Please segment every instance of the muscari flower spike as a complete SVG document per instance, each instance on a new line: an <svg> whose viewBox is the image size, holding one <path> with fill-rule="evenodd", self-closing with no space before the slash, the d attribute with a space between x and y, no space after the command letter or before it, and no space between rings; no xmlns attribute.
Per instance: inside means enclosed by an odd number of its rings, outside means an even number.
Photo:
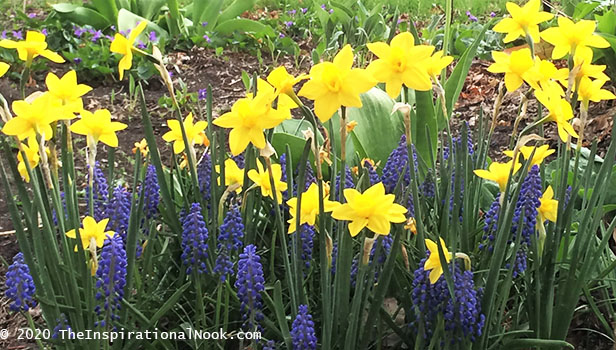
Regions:
<svg viewBox="0 0 616 350"><path fill-rule="evenodd" d="M194 271L200 274L205 273L207 268L206 265L208 245L207 246L208 233L201 211L201 207L199 203L193 203L189 211L182 221L183 226L182 243L182 253L181 257L183 262L186 267L186 274L190 274Z"/></svg>
<svg viewBox="0 0 616 350"><path fill-rule="evenodd" d="M416 313L414 319L411 323L411 329L417 334L423 327L423 338L429 344L439 323L439 318L444 318L445 332L441 339L448 339L451 345L464 343L469 340L473 342L482 334L482 330L485 323L485 317L481 312L481 290L475 290L472 271L463 271L454 263L450 264L452 270L453 288L455 295L455 302L451 296L445 278L440 278L434 285L430 281L430 272L423 269L427 257L419 262L419 268L415 271L412 286L412 296L413 303L416 307ZM441 346L445 345L445 340L441 340ZM431 252L427 252L428 258Z"/></svg>
<svg viewBox="0 0 616 350"><path fill-rule="evenodd" d="M513 274L514 277L526 270L527 265L526 252L531 243L531 236L535 233L536 221L538 210L541 204L540 199L542 195L542 187L539 166L534 164L522 184L514 213L512 224L512 235L511 242L515 242L519 233L520 235L520 247L517 253ZM519 227L520 217L523 212L522 225L523 226Z"/></svg>
<svg viewBox="0 0 616 350"><path fill-rule="evenodd" d="M313 243L315 232L314 226L307 224L302 224L300 227L299 236L297 237L301 246L300 257L304 264L306 269L309 269L311 264L313 248L314 244ZM289 250L293 251L293 239L288 239Z"/></svg>
<svg viewBox="0 0 616 350"><path fill-rule="evenodd" d="M68 322L66 315L62 312L59 317L59 318L56 319L56 325L53 330L52 333L51 338L54 339L58 339L60 336L60 331L69 331L69 333L72 329Z"/></svg>
<svg viewBox="0 0 616 350"><path fill-rule="evenodd" d="M406 137L403 133L401 137L398 145L390 154L383 169L381 180L385 186L387 193L392 193L401 176L403 189L410 184L410 168L408 162L408 154L406 142ZM418 167L417 157L414 147L413 150L413 161L416 170Z"/></svg>
<svg viewBox="0 0 616 350"><path fill-rule="evenodd" d="M498 228L497 223L498 223L500 208L501 208L500 203L499 197L497 196L492 203L488 211L485 215L484 220L484 227L483 229L484 233L482 239L488 242L479 244L479 249L484 249L486 246L491 253L493 250L493 245L495 238L494 234L495 234Z"/></svg>
<svg viewBox="0 0 616 350"><path fill-rule="evenodd" d="M6 273L6 285L7 289L5 292L6 297L12 300L9 309L16 312L21 310L23 311L27 311L31 308L35 308L37 304L34 298L36 290L28 265L27 265L24 260L23 254L20 252L13 257L13 262L9 267Z"/></svg>
<svg viewBox="0 0 616 350"><path fill-rule="evenodd" d="M260 328L259 322L263 319L262 308L262 298L261 293L265 290L263 273L263 269L255 245L252 244L245 247L243 252L240 257L238 264L238 270L235 285L237 289L237 295L241 303L240 308L243 321L243 328L246 330Z"/></svg>
<svg viewBox="0 0 616 350"><path fill-rule="evenodd" d="M290 332L292 339L293 349L298 350L317 350L317 340L312 317L308 311L308 305L300 305L297 316L293 322L291 331Z"/></svg>
<svg viewBox="0 0 616 350"><path fill-rule="evenodd" d="M230 258L231 252L240 250L243 245L242 239L244 235L244 226L239 208L234 204L227 213L220 228L220 232L217 245L218 254L213 272L220 274L221 282L225 282L229 274L233 273L233 263Z"/></svg>
<svg viewBox="0 0 616 350"><path fill-rule="evenodd" d="M131 194L127 189L122 186L117 186L113 192L113 197L108 202L105 210L105 214L109 219L107 229L115 232L121 236L124 242L126 241L126 236L128 229L131 205Z"/></svg>
<svg viewBox="0 0 616 350"><path fill-rule="evenodd" d="M109 190L107 180L104 173L100 168L99 162L96 162L94 167L93 188L93 192L92 194L93 198L94 218L97 222L107 217L105 213L105 206L110 198L108 198ZM89 207L89 188L86 188L86 207Z"/></svg>
<svg viewBox="0 0 616 350"><path fill-rule="evenodd" d="M345 181L344 188L355 188L354 180L350 169L347 165L345 168ZM340 199L340 194L341 178L339 172L336 178L335 191L334 196L335 200L339 201Z"/></svg>
<svg viewBox="0 0 616 350"><path fill-rule="evenodd" d="M116 235L107 239L103 247L99 264L96 274L97 279L96 286L97 291L95 298L100 304L95 307L95 311L101 319L95 322L95 326L106 327L110 321L118 321L120 317L119 313L124 293L124 287L126 283L126 271L127 263L126 252L124 248L124 243L119 235Z"/></svg>
<svg viewBox="0 0 616 350"><path fill-rule="evenodd" d="M160 194L159 192L160 188L157 177L155 168L153 165L149 165L147 169L143 185L144 206L145 216L147 219L151 219L155 217L157 213L160 200Z"/></svg>
<svg viewBox="0 0 616 350"><path fill-rule="evenodd" d="M206 151L197 166L197 175L199 182L199 187L205 202L209 205L210 193L211 181L212 165L210 155Z"/></svg>

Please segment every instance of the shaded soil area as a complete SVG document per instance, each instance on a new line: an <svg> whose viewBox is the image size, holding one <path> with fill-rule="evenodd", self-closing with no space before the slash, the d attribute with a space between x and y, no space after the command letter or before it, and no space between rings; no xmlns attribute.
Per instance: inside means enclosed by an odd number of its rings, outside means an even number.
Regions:
<svg viewBox="0 0 616 350"><path fill-rule="evenodd" d="M271 61L259 62L256 57L245 53L227 52L218 56L211 50L196 48L190 51L169 54L168 69L173 72L176 88L181 81L186 84L188 92L195 93L209 84L213 85L214 117L228 110L234 101L244 96L245 90L241 78L242 71L266 76L265 67L272 66ZM128 129L118 134L119 142L115 157L116 172L132 176L133 155L130 150L144 137L138 100L128 96L128 84L118 86L97 85L85 98L84 104L87 109L107 108L117 120L128 124ZM489 62L477 60L473 64L454 114L452 130L458 130L462 122L467 122L475 135L478 131L480 109L484 116L484 126L489 127L501 76L486 72ZM504 95L503 103L497 118L497 123L490 145L490 156L496 160L503 160L502 151L509 148L510 139L521 101L521 92ZM159 79L153 79L144 88L146 101L163 160L166 164L170 164L171 147L162 141L162 136L167 130L165 120L172 117L169 108L159 105L159 99L168 92ZM597 140L599 144L599 155L603 156L610 141L611 119L616 109L612 103L594 104L589 114L592 119L586 131L589 141ZM582 330L572 331L570 341L581 349L609 349L611 345L606 338L584 329L602 330L599 323L594 320L576 319L574 328ZM0 257L9 263L18 250L7 206L7 199L4 188L0 188ZM0 269L0 327L12 329L26 325L24 316L8 312L9 301L4 297L4 278L6 267L2 262ZM76 135L77 167L82 178L77 180L85 184L85 139ZM528 103L527 117L521 120L517 130L521 130L532 121L537 114L537 103L533 99ZM3 79L0 83L0 91L9 101L18 98L15 87ZM554 123L549 123L545 128L545 136L554 147L558 141ZM292 61L283 59L283 63L291 73L307 72L310 67L296 67ZM3 349L25 349L33 344L10 342L1 344ZM44 89L43 79L37 79L39 85L29 86L30 91ZM100 148L98 159L104 163L109 161ZM61 73L61 66L52 66L51 69Z"/></svg>

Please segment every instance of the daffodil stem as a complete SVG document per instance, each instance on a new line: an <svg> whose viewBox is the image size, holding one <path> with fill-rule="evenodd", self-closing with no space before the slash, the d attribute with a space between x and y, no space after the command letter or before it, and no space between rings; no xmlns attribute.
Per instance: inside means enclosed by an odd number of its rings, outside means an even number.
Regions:
<svg viewBox="0 0 616 350"><path fill-rule="evenodd" d="M583 145L585 126L588 116L588 104L583 101L580 104L580 125L578 135L579 133L579 137L577 141L577 149L581 149Z"/></svg>
<svg viewBox="0 0 616 350"><path fill-rule="evenodd" d="M341 155L340 155L342 163L342 171L344 171L344 163L346 159L346 136L347 138L346 129L346 108L345 106L341 106L340 111L340 127L341 149Z"/></svg>
<svg viewBox="0 0 616 350"><path fill-rule="evenodd" d="M96 155L97 151L96 147L96 143L92 140L90 136L88 136L88 150L86 153L86 159L88 166L88 187L89 189L87 194L88 196L88 211L90 216L94 216L94 209L93 196L94 188L93 190L94 171Z"/></svg>
<svg viewBox="0 0 616 350"><path fill-rule="evenodd" d="M25 311L24 313L27 319L29 327L36 333L33 334L36 334L37 329L33 320L32 316L31 316L29 311ZM35 337L35 341L40 350L46 349L45 348L41 340L41 337L37 336Z"/></svg>
<svg viewBox="0 0 616 350"><path fill-rule="evenodd" d="M27 79L28 80L30 76L30 70L29 65L26 64L25 68L22 72L20 79L19 87L22 98L23 99L27 98L26 97L25 92L25 87Z"/></svg>

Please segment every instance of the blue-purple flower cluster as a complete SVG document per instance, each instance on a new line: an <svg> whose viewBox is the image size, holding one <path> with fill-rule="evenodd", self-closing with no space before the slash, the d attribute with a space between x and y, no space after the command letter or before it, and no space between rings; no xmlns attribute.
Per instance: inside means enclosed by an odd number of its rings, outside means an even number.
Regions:
<svg viewBox="0 0 616 350"><path fill-rule="evenodd" d="M355 186L353 176L351 171L349 167L347 165L345 168L345 178L344 189L349 188L354 188ZM334 196L335 200L339 201L340 199L340 195L341 177L339 173L336 177L335 186L335 191Z"/></svg>
<svg viewBox="0 0 616 350"><path fill-rule="evenodd" d="M96 162L94 167L93 178L93 189L92 193L93 203L93 217L97 222L107 217L105 214L105 207L108 201L109 189L105 175L101 169L99 162ZM89 202L90 198L90 189L88 186L86 189L86 207L89 208L90 204Z"/></svg>
<svg viewBox="0 0 616 350"><path fill-rule="evenodd" d="M237 289L237 295L240 301L240 311L242 315L243 323L243 329L248 330L261 329L259 322L263 319L262 308L262 298L261 293L265 290L263 273L263 269L260 260L261 259L256 250L256 245L250 244L244 248L243 252L239 257L237 275L235 285Z"/></svg>
<svg viewBox="0 0 616 350"><path fill-rule="evenodd" d="M119 313L126 283L126 272L127 263L126 252L124 248L124 243L118 234L106 240L101 253L101 259L96 274L97 279L96 286L97 291L95 298L100 304L95 307L95 311L101 319L95 323L95 326L106 327L110 321L116 321L120 319Z"/></svg>
<svg viewBox="0 0 616 350"><path fill-rule="evenodd" d="M313 243L315 232L315 227L307 224L302 224L299 230L299 234L296 238L300 241L297 243L301 245L300 257L303 262L306 269L310 269L312 257L314 243ZM290 251L293 251L293 240L289 238L288 243Z"/></svg>
<svg viewBox="0 0 616 350"><path fill-rule="evenodd" d="M298 313L292 324L292 328L290 332L292 340L293 348L295 350L316 350L317 346L317 339L314 327L314 323L312 317L308 311L308 305L300 305L298 309Z"/></svg>
<svg viewBox="0 0 616 350"><path fill-rule="evenodd" d="M14 256L12 265L11 263L6 274L6 285L7 289L5 292L6 297L12 301L8 308L13 311L27 311L31 308L34 308L37 304L34 298L36 290L33 279L28 266L24 260L23 254L20 252Z"/></svg>
<svg viewBox="0 0 616 350"><path fill-rule="evenodd" d="M201 159L197 167L197 175L199 183L200 190L204 200L207 203L209 203L210 195L211 180L212 170L212 165L210 155L207 151Z"/></svg>
<svg viewBox="0 0 616 350"><path fill-rule="evenodd" d="M233 263L231 259L231 255L233 251L240 251L243 245L242 239L244 235L244 226L239 208L235 205L232 205L229 209L220 228L220 232L217 245L218 253L215 266L212 272L220 274L221 282L225 282L229 274L233 273Z"/></svg>
<svg viewBox="0 0 616 350"><path fill-rule="evenodd" d="M188 211L182 221L183 228L181 248L182 246L182 254L181 256L183 263L186 267L186 273L190 274L194 271L200 274L207 272L206 262L208 255L208 244L207 246L208 232L201 211L201 207L199 203L193 203Z"/></svg>
<svg viewBox="0 0 616 350"><path fill-rule="evenodd" d="M450 345L457 344L462 345L468 341L472 342L481 335L485 320L480 307L481 291L476 290L473 281L473 273L469 271L462 271L455 263L451 264L452 270L453 287L455 299L450 295L446 280L443 276L434 284L430 284L430 271L424 270L425 258L419 262L419 268L415 271L412 286L412 302L416 306L414 319L411 323L411 328L415 334L421 332L427 344L431 342L440 318L444 321L445 334L442 338L450 341ZM445 345L445 340L441 340L441 346Z"/></svg>
<svg viewBox="0 0 616 350"><path fill-rule="evenodd" d="M104 215L109 219L107 229L115 232L121 236L123 241L126 242L126 233L127 235L130 216L131 202L131 194L127 189L122 186L117 186L113 192L113 197L107 203Z"/></svg>
<svg viewBox="0 0 616 350"><path fill-rule="evenodd" d="M160 187L158 182L157 177L155 166L149 165L147 169L143 185L144 210L146 220L147 219L153 219L157 215L159 202L160 202Z"/></svg>

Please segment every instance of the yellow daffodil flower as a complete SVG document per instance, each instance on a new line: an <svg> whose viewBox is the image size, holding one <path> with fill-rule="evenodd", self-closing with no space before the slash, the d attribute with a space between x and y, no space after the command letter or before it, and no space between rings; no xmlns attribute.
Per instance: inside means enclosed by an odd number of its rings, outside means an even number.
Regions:
<svg viewBox="0 0 616 350"><path fill-rule="evenodd" d="M535 63L532 69L532 74L528 74L526 82L534 89L541 89L550 88L559 89L560 95L563 96L566 94L562 88L554 79L558 79L560 75L559 69L551 62L547 60L542 60L536 57Z"/></svg>
<svg viewBox="0 0 616 350"><path fill-rule="evenodd" d="M428 258L424 264L424 271L430 271L429 277L431 285L432 284L436 283L443 273L443 267L441 263L438 246L435 242L429 239L425 239L425 244L430 253ZM440 243L446 263L449 263L452 259L452 254L449 252L443 239L439 238Z"/></svg>
<svg viewBox="0 0 616 350"><path fill-rule="evenodd" d="M290 110L298 107L297 103L288 95L283 93L281 94L278 88L277 88L264 79L258 78L257 83L257 91L260 96L275 96L273 100L269 102L269 98L264 98L263 101L269 111L277 116L274 118L282 119L282 120L291 118ZM277 109L271 108L274 99L276 102ZM252 93L250 91L246 96L251 99Z"/></svg>
<svg viewBox="0 0 616 350"><path fill-rule="evenodd" d="M125 129L128 125L118 122L112 122L110 112L106 109L99 109L93 113L84 110L80 113L82 117L70 126L70 130L74 133L87 136L88 142L88 147L96 147L97 142L99 141L111 147L118 147L118 139L115 132Z"/></svg>
<svg viewBox="0 0 616 350"><path fill-rule="evenodd" d="M356 68L352 68L353 62L353 53L350 45L346 45L335 57L333 62L322 62L312 67L309 74L310 80L305 83L297 95L314 100L315 115L323 122L328 121L341 106L352 107L362 107L362 103L359 96L376 85L376 80L365 70Z"/></svg>
<svg viewBox="0 0 616 350"><path fill-rule="evenodd" d="M1 77L9 70L10 66L10 65L4 62L0 62L0 77Z"/></svg>
<svg viewBox="0 0 616 350"><path fill-rule="evenodd" d="M438 77L441 73L446 67L453 62L453 56L443 56L443 51L438 51L428 58L425 62L426 70L428 74L434 81L438 81Z"/></svg>
<svg viewBox="0 0 616 350"><path fill-rule="evenodd" d="M548 186L540 199L541 206L537 209L538 215L537 224L543 224L544 220L548 220L552 222L556 222L557 218L558 204L558 200L553 199L554 192L551 186Z"/></svg>
<svg viewBox="0 0 616 350"><path fill-rule="evenodd" d="M253 181L258 186L260 186L262 196L268 196L273 199L273 190L271 186L270 178L268 169L265 169L259 160L256 160L257 170L253 169L249 170L248 175L249 179ZM282 181L281 182L282 173L281 164L272 164L271 166L278 205L282 203L282 191L287 190L287 183Z"/></svg>
<svg viewBox="0 0 616 350"><path fill-rule="evenodd" d="M9 120L2 129L3 134L18 137L19 140L22 140L40 135L43 139L48 140L52 137L53 131L50 124L60 119L71 119L64 115L59 115L55 112L59 106L58 101L53 101L48 93L44 93L30 102L26 100L17 100L12 103L12 108L16 117Z"/></svg>
<svg viewBox="0 0 616 350"><path fill-rule="evenodd" d="M39 164L40 159L39 150L39 146L35 138L31 136L28 140L27 146L26 144L22 144L22 148L25 154L30 166L32 170ZM22 152L18 152L17 156L18 162L18 170L21 176L25 182L30 182L30 177L27 168L22 155Z"/></svg>
<svg viewBox="0 0 616 350"><path fill-rule="evenodd" d="M302 194L301 201L299 225L308 224L314 227L316 217L319 213L319 203L318 188L317 184L312 183L306 191ZM292 233L296 231L297 220L296 216L297 206L297 197L293 197L287 201L291 217L288 221L289 225L288 234ZM340 203L327 199L327 194L324 193L325 198L323 198L324 206L324 212L330 212L340 205Z"/></svg>
<svg viewBox="0 0 616 350"><path fill-rule="evenodd" d="M506 163L492 162L487 170L482 169L478 169L474 170L475 175L479 176L481 178L496 182L499 186L500 191L503 192L505 191L507 183L509 179L509 174L513 166L513 170L512 174L514 174L521 168L521 164L517 162L513 165L513 160Z"/></svg>
<svg viewBox="0 0 616 350"><path fill-rule="evenodd" d="M534 67L534 61L530 49L526 48L512 52L511 55L503 52L493 51L492 56L495 62L488 67L488 71L492 73L505 73L505 84L507 91L512 92L518 89L523 83L526 80L534 81L532 68Z"/></svg>
<svg viewBox="0 0 616 350"><path fill-rule="evenodd" d="M92 90L90 86L77 83L77 76L75 71L71 70L65 74L61 79L53 73L48 73L45 80L49 93L52 97L61 101L62 109L62 113L66 113L70 119L73 113L79 113L83 108L82 96Z"/></svg>
<svg viewBox="0 0 616 350"><path fill-rule="evenodd" d="M38 57L39 55L44 57L55 63L62 63L66 61L61 56L47 48L46 38L44 34L34 31L27 31L25 40L19 41L15 41L7 39L0 40L0 47L8 48L17 50L19 59L26 62L26 66L29 68L34 58Z"/></svg>
<svg viewBox="0 0 616 350"><path fill-rule="evenodd" d="M229 158L225 160L224 164L225 176L225 186L230 186L236 184L240 186L237 190L238 194L240 192L244 182L244 169L241 169L234 160ZM216 165L215 169L217 173L220 173L220 166ZM220 184L220 177L218 180L218 184Z"/></svg>
<svg viewBox="0 0 616 350"><path fill-rule="evenodd" d="M285 94L289 95L293 93L293 86L299 82L303 80L308 79L308 75L302 74L298 77L294 77L290 74L289 74L284 66L279 66L271 72L267 77L267 82L273 86L276 90L276 94Z"/></svg>
<svg viewBox="0 0 616 350"><path fill-rule="evenodd" d="M371 62L367 68L368 72L374 76L379 82L385 82L387 94L392 98L396 99L399 95L403 84L410 88L421 91L426 91L431 89L432 85L427 69L427 60L434 50L434 46L420 45L415 45L413 35L408 32L402 32L393 38L390 45L383 42L368 43L366 47L379 58Z"/></svg>
<svg viewBox="0 0 616 350"><path fill-rule="evenodd" d="M574 65L576 72L574 77L573 90L577 89L577 85L582 77L587 77L607 81L611 79L604 73L606 66L604 65L596 65L592 64L592 51L589 51L585 54L576 54L574 57ZM560 82L564 86L568 86L568 81L570 73L569 68L560 68L554 78Z"/></svg>
<svg viewBox="0 0 616 350"><path fill-rule="evenodd" d="M147 25L147 21L142 21L132 30L127 38L120 34L116 33L110 47L110 51L116 53L124 55L120 60L118 65L119 75L120 80L124 79L123 78L123 74L125 70L129 70L132 66L132 61L134 46L134 44L137 38L143 31Z"/></svg>
<svg viewBox="0 0 616 350"><path fill-rule="evenodd" d="M141 141L137 142L134 143L134 147L132 150L133 154L137 154L136 153L138 149L143 157L147 156L147 155L149 151L146 139L144 137Z"/></svg>
<svg viewBox="0 0 616 350"><path fill-rule="evenodd" d="M588 110L589 101L598 102L602 100L606 100L615 99L616 97L613 93L608 90L602 89L602 87L606 82L603 80L592 80L587 77L582 77L577 91L578 93L578 97L582 102Z"/></svg>
<svg viewBox="0 0 616 350"><path fill-rule="evenodd" d="M406 221L405 213L408 212L406 208L398 204L394 203L395 197L393 194L385 194L385 189L383 184L380 182L367 189L363 194L353 188L344 189L344 195L347 203L337 206L332 212L332 217L338 220L344 220L351 221L348 226L351 236L355 238L365 226L376 234L388 235L391 227L389 223L401 223Z"/></svg>
<svg viewBox="0 0 616 350"><path fill-rule="evenodd" d="M530 146L522 146L520 149L520 153L525 157L523 158L528 160L534 150L535 153L530 161L529 170L534 165L540 165L544 159L556 151L553 149L549 149L549 145L543 145L538 147ZM503 152L503 153L509 157L513 157L515 151L508 150Z"/></svg>
<svg viewBox="0 0 616 350"><path fill-rule="evenodd" d="M191 148L196 144L202 144L204 141L205 134L203 133L208 124L206 121L198 121L193 124L193 116L190 112L183 122L183 124L186 134L186 136ZM167 120L167 126L171 129L162 136L163 140L167 142L173 142L173 148L175 155L182 152L186 149L179 120L171 119L173 120Z"/></svg>
<svg viewBox="0 0 616 350"><path fill-rule="evenodd" d="M538 101L548 109L549 113L547 117L548 119L557 123L558 132L560 139L564 142L566 142L569 135L576 138L579 136L568 121L573 118L573 111L568 101L560 96L553 88L552 90L536 90L535 95Z"/></svg>
<svg viewBox="0 0 616 350"><path fill-rule="evenodd" d="M549 28L541 33L541 37L546 41L554 46L552 53L552 59L559 59L569 54L573 56L582 55L585 57L592 54L591 47L600 48L606 48L610 46L608 41L599 35L594 34L596 26L596 22L591 20L581 20L576 23L563 16L558 16L558 27Z"/></svg>
<svg viewBox="0 0 616 350"><path fill-rule="evenodd" d="M98 222L91 216L87 216L82 220L83 228L79 228L79 231L83 248L85 250L92 247L96 247L101 248L108 237L112 237L115 233L112 231L106 231L106 229L109 219L104 219ZM70 238L76 239L76 233L75 229L66 232L66 236ZM75 252L79 249L75 246Z"/></svg>
<svg viewBox="0 0 616 350"><path fill-rule="evenodd" d="M530 36L536 44L540 41L539 24L554 18L551 13L540 11L541 4L541 0L531 0L522 7L512 2L506 2L506 7L511 17L503 19L493 27L493 31L501 33L508 33L503 40L506 44L520 37Z"/></svg>
<svg viewBox="0 0 616 350"><path fill-rule="evenodd" d="M260 149L266 147L266 141L263 132L264 129L269 129L275 127L288 117L287 112L278 110L271 108L271 103L276 96L272 93L258 92L256 97L248 97L240 99L234 103L230 112L224 114L214 120L212 123L220 127L232 129L229 134L229 144L231 152L234 156L239 154L245 150L249 143Z"/></svg>

